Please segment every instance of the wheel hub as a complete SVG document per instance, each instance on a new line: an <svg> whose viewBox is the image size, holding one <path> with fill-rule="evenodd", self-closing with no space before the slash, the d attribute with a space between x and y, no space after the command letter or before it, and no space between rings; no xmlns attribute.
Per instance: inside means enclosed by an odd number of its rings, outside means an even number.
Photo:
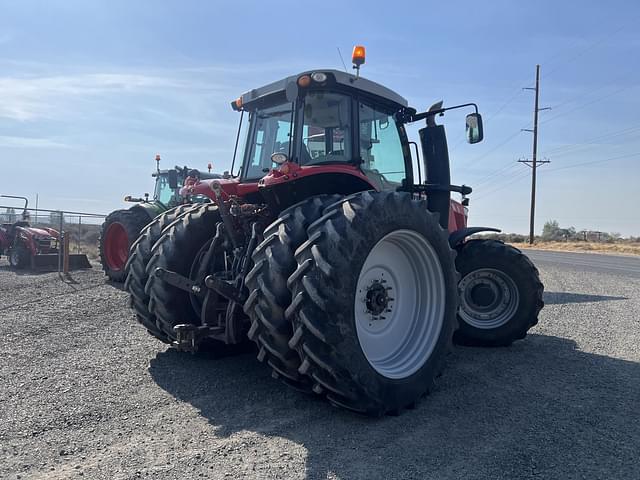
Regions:
<svg viewBox="0 0 640 480"><path fill-rule="evenodd" d="M493 304L499 296L494 285L492 284L479 284L474 286L471 290L470 296L473 302L477 305L481 307L487 307Z"/></svg>
<svg viewBox="0 0 640 480"><path fill-rule="evenodd" d="M417 371L428 359L437 342L443 323L446 300L444 277L441 265L436 252L426 239L416 232L409 230L396 230L381 238L369 253L359 273L354 299L354 319L360 346L365 357L374 370L385 377L397 379L408 377Z"/></svg>
<svg viewBox="0 0 640 480"><path fill-rule="evenodd" d="M374 316L379 316L383 313L387 312L391 312L390 304L394 299L389 296L389 293L392 289L392 287L386 287L382 284L387 282L382 278L381 280L374 280L372 284L367 289L365 300L366 308L367 312Z"/></svg>
<svg viewBox="0 0 640 480"><path fill-rule="evenodd" d="M478 269L465 276L459 283L460 299L460 306L459 315L467 323L477 328L488 329L500 327L509 321L517 310L519 303L519 293L514 281L503 272L495 269Z"/></svg>

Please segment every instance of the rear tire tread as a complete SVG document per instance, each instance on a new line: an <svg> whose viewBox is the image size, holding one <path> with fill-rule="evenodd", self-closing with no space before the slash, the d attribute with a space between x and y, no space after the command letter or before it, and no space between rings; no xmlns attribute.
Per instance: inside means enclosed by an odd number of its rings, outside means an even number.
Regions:
<svg viewBox="0 0 640 480"><path fill-rule="evenodd" d="M379 416L412 407L417 399L431 390L433 380L444 366L445 356L451 345L451 338L455 325L455 313L457 305L457 296L455 292L456 278L454 265L455 253L448 247L447 232L439 227L435 215L427 211L425 201L413 201L410 195L394 192L361 192L347 197L326 209L324 215L308 228L308 235L310 240L301 246L296 253L298 268L289 278L289 284L295 298L286 313L294 327L294 334L289 345L298 351L302 360L300 369L313 379L313 389L324 390L329 401L336 406L373 416ZM443 265L443 270L448 279L448 288L450 303L443 326L444 352L433 358L433 368L435 372L413 397L395 399L395 404L387 404L380 398L374 398L365 377L372 374L367 370L358 370L343 367L355 353L346 351L351 346L345 343L340 325L334 317L336 313L332 300L345 296L343 279L336 273L349 271L350 253L344 246L366 237L369 222L381 215L402 216L424 215L437 233L439 244L446 250L441 259L450 264L451 272L447 273L448 265ZM318 265L318 260L326 262L324 266ZM339 241L352 238L352 242ZM330 249L335 250L328 256Z"/></svg>
<svg viewBox="0 0 640 480"><path fill-rule="evenodd" d="M144 291L148 278L146 267L152 255L152 249L154 245L161 236L166 227L190 210L195 207L191 205L181 205L159 215L143 229L140 235L131 247L129 258L126 265L126 278L124 286L130 295L129 304L136 314L137 321L141 324L154 336L166 343L171 343L166 335L157 327L155 317L149 310L149 295Z"/></svg>
<svg viewBox="0 0 640 480"><path fill-rule="evenodd" d="M155 272L156 268L163 267L185 276L189 276L191 265L203 245L215 235L215 228L220 219L217 206L213 204L205 204L190 209L165 228L161 236L154 245L151 251L151 257L146 267L147 282L145 286L145 292L149 297L148 310L154 316L157 328L170 340L175 340L176 336L173 327L178 324L200 324L199 312L193 311L188 293L174 287L156 277Z"/></svg>
<svg viewBox="0 0 640 480"><path fill-rule="evenodd" d="M259 360L267 364L282 381L297 389L309 393L313 390L310 379L299 372L301 360L297 352L288 345L293 333L290 321L285 317L285 313L291 302L291 293L288 288L287 281L296 268L295 251L307 238L306 230L311 223L321 216L325 207L339 199L338 195L320 195L306 200L284 210L274 222L264 230L264 239L256 248L252 256L254 266L245 279L250 294L243 308L251 320L250 337L259 347Z"/></svg>

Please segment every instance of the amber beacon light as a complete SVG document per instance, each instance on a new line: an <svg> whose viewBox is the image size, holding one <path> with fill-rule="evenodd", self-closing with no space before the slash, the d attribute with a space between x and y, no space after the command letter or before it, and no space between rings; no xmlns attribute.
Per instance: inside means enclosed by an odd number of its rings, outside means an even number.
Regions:
<svg viewBox="0 0 640 480"><path fill-rule="evenodd" d="M353 67L356 71L356 78L359 78L359 74L360 66L365 63L365 47L360 45L356 45L353 50L352 55L352 59Z"/></svg>
<svg viewBox="0 0 640 480"><path fill-rule="evenodd" d="M365 55L366 51L364 46L362 46L358 45L354 47L352 55L352 64L353 62L355 68L359 68L361 65L365 63Z"/></svg>

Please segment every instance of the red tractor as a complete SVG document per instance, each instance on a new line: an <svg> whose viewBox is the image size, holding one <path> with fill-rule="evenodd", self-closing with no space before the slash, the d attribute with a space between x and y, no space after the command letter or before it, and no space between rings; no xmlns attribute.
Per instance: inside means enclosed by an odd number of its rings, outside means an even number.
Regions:
<svg viewBox="0 0 640 480"><path fill-rule="evenodd" d="M0 195L1 197L25 200L24 208L20 220L12 223L6 223L0 224L0 255L6 255L12 268L17 269L50 270L58 267L58 256L60 245L60 234L57 230L47 227L34 227L29 223L28 199L24 197L5 195ZM72 269L92 268L85 254L71 254L69 258L69 264Z"/></svg>
<svg viewBox="0 0 640 480"><path fill-rule="evenodd" d="M127 285L139 321L156 337L181 349L193 351L204 344L217 349L251 339L258 347L258 359L272 369L273 375L298 390L325 396L333 404L370 415L393 413L412 405L431 388L453 340L457 343L490 346L507 345L523 337L536 322L542 303L543 287L535 266L518 250L500 242L466 238L477 232L496 229L466 226L466 206L471 187L451 185L445 127L435 124L435 116L457 108L475 108L466 118L467 141L475 144L483 139L482 119L474 103L444 108L441 103L420 114L394 91L364 78L339 71L322 69L301 73L248 92L232 103L232 109L249 115L249 126L238 177L209 181L216 202L183 210L170 221L147 225L129 261ZM419 132L422 155L413 157L405 126L426 119ZM462 204L451 200L451 191L463 194ZM356 68L365 60L355 55Z"/></svg>

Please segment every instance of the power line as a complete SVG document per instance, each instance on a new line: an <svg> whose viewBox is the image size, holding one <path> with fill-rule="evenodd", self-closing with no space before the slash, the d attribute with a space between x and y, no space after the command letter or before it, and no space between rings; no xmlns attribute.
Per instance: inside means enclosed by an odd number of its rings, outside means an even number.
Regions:
<svg viewBox="0 0 640 480"><path fill-rule="evenodd" d="M585 162L581 162L576 164L571 164L566 166L562 166L550 169L549 171L557 171L567 169L575 168L599 163L603 163L617 160L625 158L630 158L636 156L640 156L640 152L635 152L637 153L626 154L608 158L589 161Z"/></svg>
<svg viewBox="0 0 640 480"><path fill-rule="evenodd" d="M572 154L571 150L582 149L580 148L588 147L595 144L600 140L613 138L635 132L640 130L640 125L612 132L590 139L591 141L584 143L577 143L564 145L546 150L542 153L546 155L552 154L555 156L559 156L566 155L568 150Z"/></svg>
<svg viewBox="0 0 640 480"><path fill-rule="evenodd" d="M485 198L516 183L517 183L524 179L529 177L529 172L521 172L521 174L516 176L512 181L502 185L489 191L483 192L483 194L479 196L474 198L475 201Z"/></svg>
<svg viewBox="0 0 640 480"><path fill-rule="evenodd" d="M629 25L627 21L625 23L614 30L614 31L606 33L604 36L589 44L584 48L580 50L575 54L547 73L546 73L544 78L547 79L548 77L583 55L594 48L610 38L624 29ZM634 21L635 24L635 18Z"/></svg>
<svg viewBox="0 0 640 480"><path fill-rule="evenodd" d="M623 91L633 87L638 86L636 84L632 84L620 88L615 91L586 103L579 105L574 108L567 111L561 113L551 118L540 123L542 124L546 124L557 119L575 111L581 109L585 107L601 101Z"/></svg>
<svg viewBox="0 0 640 480"><path fill-rule="evenodd" d="M510 177L506 174L510 171L508 170L513 170L517 165L510 162L509 164L502 167L494 171L488 175L483 176L478 180L473 182L473 187L476 188L482 185L495 181L500 181L500 179L496 180L496 177L502 177L502 179ZM517 171L520 172L520 170Z"/></svg>
<svg viewBox="0 0 640 480"><path fill-rule="evenodd" d="M482 160L488 156L508 143L519 135L522 131L522 129L521 129L516 132L508 137L499 144L494 147L490 150L481 155L475 159L472 163L476 163Z"/></svg>
<svg viewBox="0 0 640 480"><path fill-rule="evenodd" d="M546 170L547 172L551 172L581 167L601 163L599 164L626 158L630 158L636 156L640 156L640 152L635 152L635 153L616 156L604 159L601 159L557 167ZM509 179L513 180L503 184L502 184L496 188L482 192L482 194L474 198L474 201L484 198L504 189L530 176L528 172L521 172L520 174L512 175Z"/></svg>

